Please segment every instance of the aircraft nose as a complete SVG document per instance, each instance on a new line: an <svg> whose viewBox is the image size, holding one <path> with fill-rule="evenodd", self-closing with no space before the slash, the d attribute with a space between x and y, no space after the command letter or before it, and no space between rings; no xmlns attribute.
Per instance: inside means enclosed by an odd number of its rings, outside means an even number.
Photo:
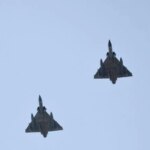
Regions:
<svg viewBox="0 0 150 150"><path fill-rule="evenodd" d="M108 46L111 47L112 47L111 41L109 39Z"/></svg>

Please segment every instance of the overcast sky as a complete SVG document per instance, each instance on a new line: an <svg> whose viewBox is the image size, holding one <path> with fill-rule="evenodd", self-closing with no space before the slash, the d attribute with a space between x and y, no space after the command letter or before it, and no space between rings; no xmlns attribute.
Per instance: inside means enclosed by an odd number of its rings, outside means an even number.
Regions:
<svg viewBox="0 0 150 150"><path fill-rule="evenodd" d="M150 138L150 100L149 96L150 82L150 21L149 17L150 13L150 2L146 0L58 0L0 0L0 89L1 105L0 114L1 114L0 135L0 149L9 150L42 150L40 149L49 150L149 150L150 146L149 142ZM118 79L114 86L109 79L99 80L94 80L93 77L99 67L101 57L104 61L108 49L107 44L110 38L113 48L116 53L118 58L122 57L125 66L133 73L133 77ZM46 107L48 112L53 112L54 118L64 129L63 131L53 132L50 131L46 139L39 133L25 133L25 130L31 120L31 112L35 115L38 104L38 99L39 93L43 99L43 103Z"/></svg>

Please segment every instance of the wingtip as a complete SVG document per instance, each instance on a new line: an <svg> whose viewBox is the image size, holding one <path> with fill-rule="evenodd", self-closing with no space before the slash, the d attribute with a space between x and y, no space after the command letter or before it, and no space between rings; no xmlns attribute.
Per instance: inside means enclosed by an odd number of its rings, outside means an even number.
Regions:
<svg viewBox="0 0 150 150"><path fill-rule="evenodd" d="M27 133L31 132L30 128L28 126L25 130L25 133Z"/></svg>

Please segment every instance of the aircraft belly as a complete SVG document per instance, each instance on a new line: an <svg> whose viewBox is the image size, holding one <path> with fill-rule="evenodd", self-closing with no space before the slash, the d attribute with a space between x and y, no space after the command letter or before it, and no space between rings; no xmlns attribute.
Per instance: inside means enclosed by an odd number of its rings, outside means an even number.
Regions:
<svg viewBox="0 0 150 150"><path fill-rule="evenodd" d="M46 137L48 133L49 127L49 125L42 122L42 123L39 124L41 132L41 135L42 133L44 137Z"/></svg>

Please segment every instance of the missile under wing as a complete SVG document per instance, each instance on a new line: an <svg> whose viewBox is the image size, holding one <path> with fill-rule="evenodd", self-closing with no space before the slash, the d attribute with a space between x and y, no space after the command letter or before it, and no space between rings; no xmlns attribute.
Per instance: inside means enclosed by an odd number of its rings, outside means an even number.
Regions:
<svg viewBox="0 0 150 150"><path fill-rule="evenodd" d="M29 133L27 132L41 132L41 134L45 137L46 137L49 131L53 131L62 130L64 129L57 123L58 122L54 120L53 115L52 113L48 114L46 111L45 105L44 107L43 105L41 96L39 96L39 107L37 108L37 112L35 116L34 117L32 113L31 116L31 121L25 131L25 132Z"/></svg>
<svg viewBox="0 0 150 150"><path fill-rule="evenodd" d="M107 56L104 62L103 62L101 58L100 62L100 66L102 67L99 68L94 76L94 79L107 78L109 78L112 82L114 85L116 82L117 78L122 77L127 77L132 76L132 73L123 65L123 61L121 57L119 61L116 57L115 51L114 53L112 49L112 45L109 39L108 46L109 52L107 52Z"/></svg>

